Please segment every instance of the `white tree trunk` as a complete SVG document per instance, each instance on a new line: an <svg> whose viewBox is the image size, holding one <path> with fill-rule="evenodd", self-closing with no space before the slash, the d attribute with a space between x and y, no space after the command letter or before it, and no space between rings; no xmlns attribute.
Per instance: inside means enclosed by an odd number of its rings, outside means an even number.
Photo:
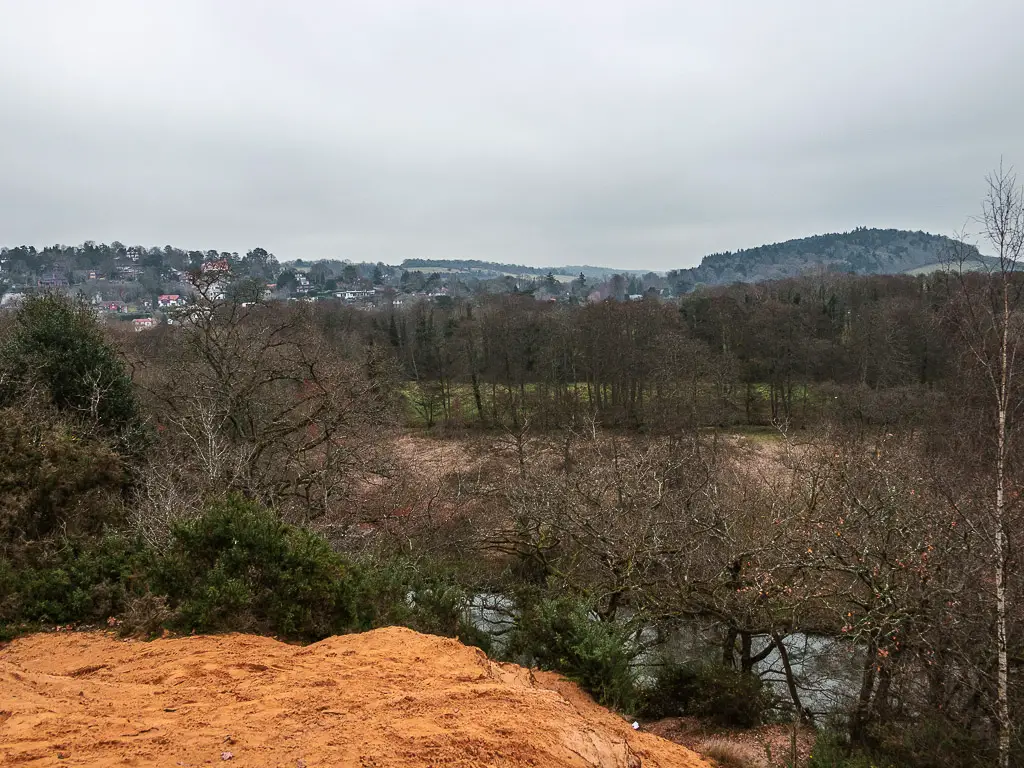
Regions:
<svg viewBox="0 0 1024 768"><path fill-rule="evenodd" d="M1005 579L1006 575L1005 509L1004 489L1006 450L1006 420L1009 403L1009 390L1008 349L1011 318L1008 293L1009 289L1004 274L1003 279L1003 311L1000 344L1000 379L998 395L998 409L995 522L996 526L996 572L995 577L997 621L997 653L998 657L997 702L999 729L999 765L1003 768L1009 768L1011 723L1009 710L1008 679L1007 602Z"/></svg>

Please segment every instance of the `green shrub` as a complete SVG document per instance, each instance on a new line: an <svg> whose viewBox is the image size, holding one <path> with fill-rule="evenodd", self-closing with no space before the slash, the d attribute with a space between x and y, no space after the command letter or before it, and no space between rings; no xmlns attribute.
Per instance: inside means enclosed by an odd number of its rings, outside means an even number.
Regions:
<svg viewBox="0 0 1024 768"><path fill-rule="evenodd" d="M471 623L468 618L468 605L471 596L466 588L450 580L435 577L416 584L410 596L412 604L412 618L406 625L420 632L459 638L462 643L478 647L488 652L491 648L490 637Z"/></svg>
<svg viewBox="0 0 1024 768"><path fill-rule="evenodd" d="M360 563L353 581L353 605L355 625L361 629L393 625L406 626L421 632L459 638L462 642L489 650L490 638L474 626L468 619L467 607L472 593L445 570L426 568L422 563L404 559Z"/></svg>
<svg viewBox="0 0 1024 768"><path fill-rule="evenodd" d="M407 598L409 591L406 568L400 561L386 561L369 560L351 565L349 571L351 586L350 604L352 628L360 632L387 625L406 625L411 621L412 607Z"/></svg>
<svg viewBox="0 0 1024 768"><path fill-rule="evenodd" d="M137 542L117 536L109 536L98 539L80 538L38 544L19 555L18 559L0 559L0 624L8 626L102 622L120 613L133 590L141 589L148 563L147 553Z"/></svg>
<svg viewBox="0 0 1024 768"><path fill-rule="evenodd" d="M652 718L673 717L687 715L710 719L723 726L752 727L762 722L766 713L775 703L775 698L756 675L743 673L720 665L698 663L694 664L666 664L657 671L654 683L644 694L643 715Z"/></svg>
<svg viewBox="0 0 1024 768"><path fill-rule="evenodd" d="M234 495L211 504L199 518L174 525L166 551L155 551L140 541L113 536L54 539L20 545L17 557L0 558L0 638L48 625L94 623L117 617L122 632L156 635L163 626L182 631L243 631L269 633L296 639L316 640L332 634L398 624L428 633L457 636L468 643L487 648L487 637L467 622L468 591L442 570L431 571L409 561L348 563L321 536L284 523L276 513Z"/></svg>
<svg viewBox="0 0 1024 768"><path fill-rule="evenodd" d="M872 740L879 746L879 751L892 759L892 765L909 766L916 768L980 768L997 764L996 745L986 729L971 731L955 719L942 717L940 713L923 712L912 718L887 719L872 726L870 730ZM1011 755L1011 764L1020 764L1019 755Z"/></svg>
<svg viewBox="0 0 1024 768"><path fill-rule="evenodd" d="M0 405L15 405L34 390L42 390L56 410L87 419L107 435L115 438L122 452L135 453L145 445L143 422L129 373L117 350L109 343L95 314L85 302L53 293L26 298L15 314L12 332L0 347L0 370L3 374L0 390Z"/></svg>
<svg viewBox="0 0 1024 768"><path fill-rule="evenodd" d="M629 629L614 623L596 621L587 605L578 601L543 599L522 611L510 644L510 654L520 656L542 668L560 672L593 695L598 702L609 707L628 711L635 705L637 689L632 663L633 653Z"/></svg>
<svg viewBox="0 0 1024 768"><path fill-rule="evenodd" d="M819 731L806 768L897 768L894 763L859 752L852 751L839 731L833 728L829 728Z"/></svg>
<svg viewBox="0 0 1024 768"><path fill-rule="evenodd" d="M58 531L74 537L84 534L100 535L107 525L118 522L122 497L129 486L129 476L123 458L104 440L89 435L71 420L62 417L49 407L24 403L16 407L0 408L0 546L9 545L18 548L28 542L51 538Z"/></svg>
<svg viewBox="0 0 1024 768"><path fill-rule="evenodd" d="M353 625L348 567L324 539L311 532L284 523L276 513L234 495L211 505L202 517L173 526L169 550L158 559L152 581L154 594L166 595L175 614L177 627L189 631L258 631L311 640L347 630Z"/></svg>

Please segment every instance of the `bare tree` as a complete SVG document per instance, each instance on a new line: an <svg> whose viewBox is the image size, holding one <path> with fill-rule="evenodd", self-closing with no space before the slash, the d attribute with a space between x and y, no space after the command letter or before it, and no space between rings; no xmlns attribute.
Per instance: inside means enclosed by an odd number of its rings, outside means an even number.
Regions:
<svg viewBox="0 0 1024 768"><path fill-rule="evenodd" d="M985 384L987 407L992 427L985 454L994 493L989 510L993 544L997 671L996 692L1000 766L1009 767L1012 726L1009 699L1009 667L1007 570L1008 558L1008 470L1015 422L1024 402L1016 382L1024 333L1024 283L1021 259L1024 254L1024 193L1013 170L1001 166L986 178L988 189L979 219L982 241L994 252L995 262L988 263L961 237L952 255L955 292L951 305L953 320L968 366L978 371Z"/></svg>
<svg viewBox="0 0 1024 768"><path fill-rule="evenodd" d="M198 284L195 300L149 352L148 370L137 378L149 394L152 410L163 433L162 447L171 465L191 468L194 482L213 491L240 490L306 521L340 510L371 480L391 471L381 438L392 424L393 388L387 365L372 349L361 353L345 348L345 335L328 339L315 312L309 308L242 304L219 296L205 284Z"/></svg>

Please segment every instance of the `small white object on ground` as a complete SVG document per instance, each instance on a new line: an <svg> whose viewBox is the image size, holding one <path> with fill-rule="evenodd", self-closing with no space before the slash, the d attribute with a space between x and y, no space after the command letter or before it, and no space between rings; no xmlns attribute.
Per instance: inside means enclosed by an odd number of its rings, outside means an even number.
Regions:
<svg viewBox="0 0 1024 768"><path fill-rule="evenodd" d="M640 726L640 724L636 721L635 720L632 724L633 729L635 730L639 730Z"/></svg>

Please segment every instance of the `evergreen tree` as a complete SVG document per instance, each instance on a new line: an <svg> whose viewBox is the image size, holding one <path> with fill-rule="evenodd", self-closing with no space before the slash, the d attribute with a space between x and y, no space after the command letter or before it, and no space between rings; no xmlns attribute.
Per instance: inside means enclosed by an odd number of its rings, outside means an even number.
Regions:
<svg viewBox="0 0 1024 768"><path fill-rule="evenodd" d="M133 450L141 446L142 420L130 377L122 359L105 337L96 316L84 302L56 294L48 293L27 298L16 314L13 332L0 349L0 406L10 406L34 392L42 394L58 411L74 415L120 441L122 450Z"/></svg>

